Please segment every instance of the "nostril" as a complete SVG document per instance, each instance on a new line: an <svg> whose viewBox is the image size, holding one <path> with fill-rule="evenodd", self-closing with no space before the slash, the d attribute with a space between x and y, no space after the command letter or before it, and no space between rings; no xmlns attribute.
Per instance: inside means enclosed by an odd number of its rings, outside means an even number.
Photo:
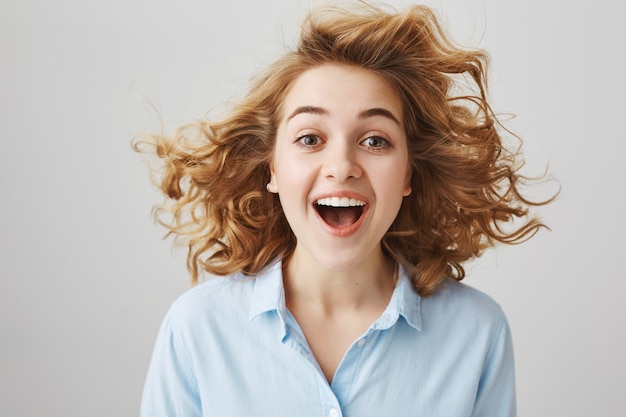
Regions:
<svg viewBox="0 0 626 417"><path fill-rule="evenodd" d="M326 178L332 178L336 180L341 181L345 180L349 178L358 178L362 175L362 171L359 165L353 161L348 159L346 159L339 161L326 161L322 172Z"/></svg>

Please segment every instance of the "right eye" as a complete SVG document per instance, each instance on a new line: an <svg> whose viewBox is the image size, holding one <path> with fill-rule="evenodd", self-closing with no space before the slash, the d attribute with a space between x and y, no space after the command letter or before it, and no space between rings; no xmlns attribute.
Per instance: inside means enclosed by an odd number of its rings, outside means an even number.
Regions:
<svg viewBox="0 0 626 417"><path fill-rule="evenodd" d="M314 147L322 143L320 137L312 134L304 134L306 135L299 136L296 141L296 145L307 148Z"/></svg>

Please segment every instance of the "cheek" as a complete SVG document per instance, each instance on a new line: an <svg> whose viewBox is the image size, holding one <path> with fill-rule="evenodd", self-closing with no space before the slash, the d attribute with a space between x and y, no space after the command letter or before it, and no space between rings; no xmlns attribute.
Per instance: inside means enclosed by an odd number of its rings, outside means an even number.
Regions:
<svg viewBox="0 0 626 417"><path fill-rule="evenodd" d="M379 175L376 176L376 189L384 194L384 198L390 206L400 206L404 198L410 194L412 190L411 185L411 170L406 168L402 162L398 162L387 166L385 168L379 171Z"/></svg>
<svg viewBox="0 0 626 417"><path fill-rule="evenodd" d="M292 156L288 156L277 152L271 166L271 171L272 183L274 183L277 188L277 192L282 193L292 193L302 188L302 183L304 183L308 175L306 165Z"/></svg>
<svg viewBox="0 0 626 417"><path fill-rule="evenodd" d="M412 170L411 165L408 161L408 157L399 155L394 159L385 162L385 168L381 170L380 169L381 175L384 173L383 177L389 178L389 181L395 184L400 187L404 187L410 180Z"/></svg>

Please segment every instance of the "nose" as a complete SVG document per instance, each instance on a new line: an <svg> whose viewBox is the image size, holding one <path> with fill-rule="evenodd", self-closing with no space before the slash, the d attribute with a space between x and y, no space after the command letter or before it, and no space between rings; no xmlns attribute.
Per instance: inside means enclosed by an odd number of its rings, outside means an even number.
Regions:
<svg viewBox="0 0 626 417"><path fill-rule="evenodd" d="M355 179L361 177L362 171L356 157L356 149L350 145L349 141L337 140L332 146L328 146L325 153L322 171L322 175L327 178L340 182L345 181L351 178Z"/></svg>

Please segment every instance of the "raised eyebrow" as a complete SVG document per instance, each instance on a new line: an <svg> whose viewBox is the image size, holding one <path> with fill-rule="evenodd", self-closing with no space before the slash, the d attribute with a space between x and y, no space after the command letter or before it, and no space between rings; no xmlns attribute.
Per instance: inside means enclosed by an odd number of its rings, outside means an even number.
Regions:
<svg viewBox="0 0 626 417"><path fill-rule="evenodd" d="M297 108L288 116L286 120L288 121L294 117L299 114L307 113L314 114L325 115L329 113L326 109L320 107L312 106L302 106Z"/></svg>
<svg viewBox="0 0 626 417"><path fill-rule="evenodd" d="M367 118L377 116L382 116L387 118L395 122L399 126L401 126L401 122L396 118L392 112L386 109L382 108L372 108L363 111L359 114L359 118Z"/></svg>

